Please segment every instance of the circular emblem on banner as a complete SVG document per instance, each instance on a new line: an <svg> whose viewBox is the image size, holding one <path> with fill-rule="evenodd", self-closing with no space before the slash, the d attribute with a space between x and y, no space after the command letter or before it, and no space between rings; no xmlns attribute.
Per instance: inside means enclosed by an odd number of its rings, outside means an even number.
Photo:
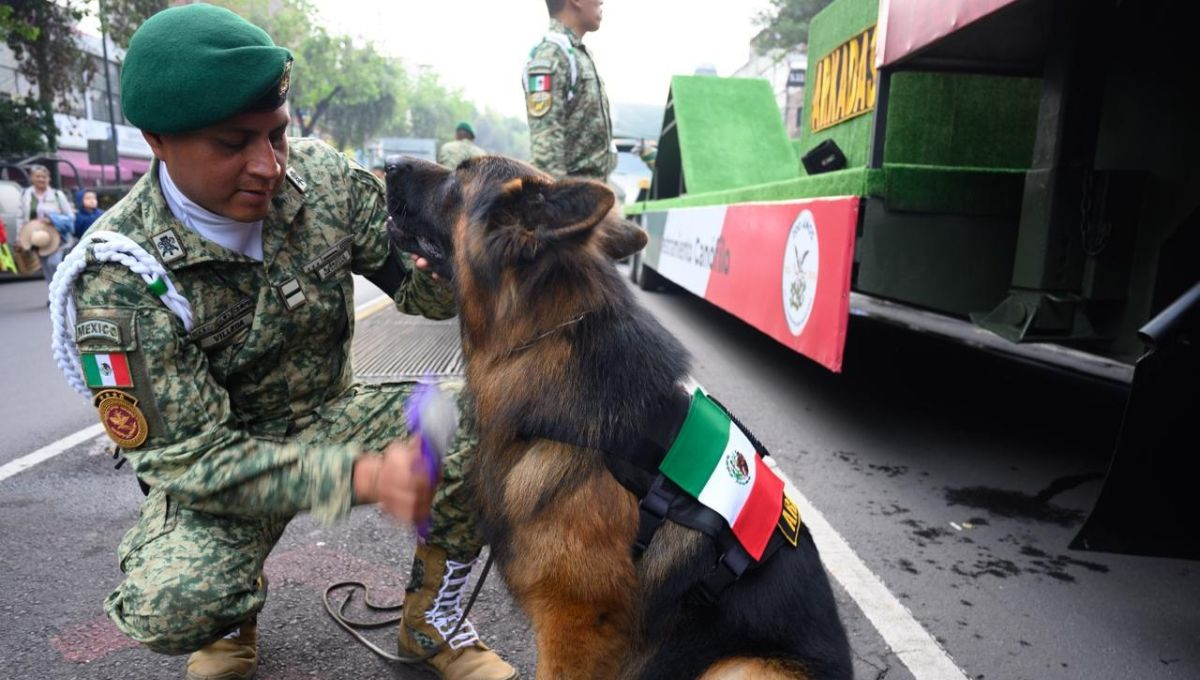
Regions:
<svg viewBox="0 0 1200 680"><path fill-rule="evenodd" d="M744 485L750 481L750 472L749 465L745 457L742 453L735 450L732 455L726 457L726 465L727 471L737 484Z"/></svg>
<svg viewBox="0 0 1200 680"><path fill-rule="evenodd" d="M115 390L103 392L97 407L99 412L101 423L112 440L123 448L131 449L140 446L148 436L147 420L136 405L136 400Z"/></svg>
<svg viewBox="0 0 1200 680"><path fill-rule="evenodd" d="M790 332L796 337L803 332L811 315L817 287L819 267L819 243L814 219L810 210L803 210L796 218L790 230L785 249L783 265L782 286L783 305Z"/></svg>

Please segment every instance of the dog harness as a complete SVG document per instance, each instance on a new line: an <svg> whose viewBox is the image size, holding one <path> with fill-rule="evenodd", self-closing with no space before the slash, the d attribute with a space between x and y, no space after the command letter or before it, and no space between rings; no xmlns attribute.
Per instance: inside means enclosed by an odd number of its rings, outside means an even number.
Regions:
<svg viewBox="0 0 1200 680"><path fill-rule="evenodd" d="M567 442L588 448L600 448L607 470L626 488L639 498L639 527L631 549L635 561L641 557L665 519L704 533L714 543L719 557L711 572L691 588L692 600L711 605L745 573L768 561L782 545L797 546L801 525L798 508L785 492L785 482L772 468L767 449L712 397L696 386L690 393L682 386L670 394L649 418L639 441L625 447Z"/></svg>

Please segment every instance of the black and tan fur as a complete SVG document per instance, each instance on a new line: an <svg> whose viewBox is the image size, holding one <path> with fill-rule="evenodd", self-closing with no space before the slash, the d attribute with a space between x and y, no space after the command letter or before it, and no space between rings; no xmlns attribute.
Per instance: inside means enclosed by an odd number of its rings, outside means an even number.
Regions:
<svg viewBox="0 0 1200 680"><path fill-rule="evenodd" d="M612 215L613 195L603 184L582 180L555 181L530 166L498 156L467 160L453 172L428 163L407 160L388 167L388 204L394 235L402 248L425 256L440 275L453 278L460 312L469 389L476 411L481 441L471 480L479 498L482 529L511 593L530 618L538 647L538 678L805 678L813 680L851 677L849 650L828 580L806 529L797 549L785 548L730 587L714 607L691 603L686 593L716 563L717 555L708 537L667 521L636 564L629 551L638 523L637 499L610 475L598 451L580 444L635 442L648 414L687 375L689 358L678 342L635 302L612 262L641 249L647 241L641 229Z"/></svg>

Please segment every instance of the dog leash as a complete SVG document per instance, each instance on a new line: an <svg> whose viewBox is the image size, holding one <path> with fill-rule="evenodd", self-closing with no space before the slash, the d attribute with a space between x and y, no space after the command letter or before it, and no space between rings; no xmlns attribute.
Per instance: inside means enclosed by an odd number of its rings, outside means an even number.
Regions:
<svg viewBox="0 0 1200 680"><path fill-rule="evenodd" d="M361 644L381 658L404 664L413 664L422 663L437 655L458 632L466 621L468 615L480 592L492 565L493 557L490 551L488 557L460 618L451 632L443 637L443 641L428 651L418 656L410 656L393 654L379 647L369 640L359 631L383 628L397 623L402 620L404 604L394 605L376 605L370 601L368 585L360 581L346 581L335 583L327 587L322 596L324 607L333 620ZM363 603L368 610L375 612L401 612L396 615L385 619L374 621L359 621L348 618L345 611L358 589L363 591ZM331 593L337 589L353 587L336 611L330 600Z"/></svg>

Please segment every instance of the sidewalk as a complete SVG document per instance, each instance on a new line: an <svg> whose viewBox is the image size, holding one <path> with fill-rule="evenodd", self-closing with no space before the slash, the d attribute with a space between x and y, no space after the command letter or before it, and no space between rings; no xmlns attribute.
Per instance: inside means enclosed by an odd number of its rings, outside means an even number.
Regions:
<svg viewBox="0 0 1200 680"><path fill-rule="evenodd" d="M421 317L404 315L389 306L357 322L352 348L352 359L356 378L364 382L373 383L415 380L426 376L438 378L463 376L463 360L457 318L443 321L432 321Z"/></svg>

